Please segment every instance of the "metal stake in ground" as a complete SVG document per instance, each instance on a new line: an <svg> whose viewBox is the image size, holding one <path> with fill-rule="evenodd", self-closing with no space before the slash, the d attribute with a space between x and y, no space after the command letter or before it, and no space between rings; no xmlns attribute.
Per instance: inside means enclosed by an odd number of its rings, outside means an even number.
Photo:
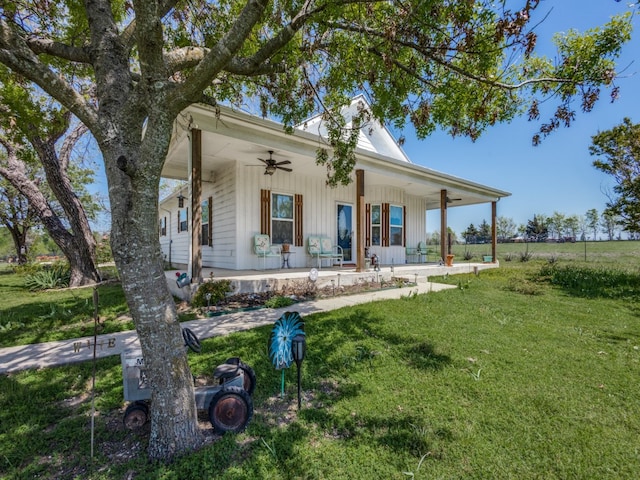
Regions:
<svg viewBox="0 0 640 480"><path fill-rule="evenodd" d="M92 386L91 416L91 458L93 461L94 455L94 442L95 420L95 389L96 367L96 357L97 331L99 322L98 307L99 300L97 287L96 285L93 289L94 322L93 356Z"/></svg>
<svg viewBox="0 0 640 480"><path fill-rule="evenodd" d="M292 340L292 349L293 357L295 361L297 368L297 382L298 404L298 410L302 409L301 408L301 365L304 359L306 351L306 337L302 334L297 334Z"/></svg>

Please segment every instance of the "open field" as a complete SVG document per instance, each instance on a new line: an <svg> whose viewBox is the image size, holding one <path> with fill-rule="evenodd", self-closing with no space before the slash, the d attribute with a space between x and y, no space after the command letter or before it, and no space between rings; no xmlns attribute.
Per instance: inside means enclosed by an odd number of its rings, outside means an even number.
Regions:
<svg viewBox="0 0 640 480"><path fill-rule="evenodd" d="M504 264L505 258L511 257L511 261L519 261L520 255L528 253L535 259L547 260L554 257L567 262L585 262L591 265L597 265L625 268L640 268L640 241L614 241L612 242L587 242L565 243L502 243L497 245L497 251L498 259ZM463 261L465 251L471 252L477 259L484 255L491 255L491 244L479 245L453 245L452 250L457 261Z"/></svg>
<svg viewBox="0 0 640 480"><path fill-rule="evenodd" d="M200 378L229 356L238 355L256 370L258 385L254 396L255 416L245 433L218 438L208 434L209 443L200 451L167 465L148 464L143 451L149 432L130 433L122 428L123 392L118 357L97 362L95 457L90 459L91 364L85 364L0 376L0 478L165 479L217 478L226 479L430 479L434 478L461 479L637 479L640 475L640 291L638 241L587 244L588 260L579 258L581 244L529 245L536 255L528 262L502 260L507 253L499 245L500 269L431 280L456 284L458 289L348 308L305 317L309 351L302 370L303 409L297 412L295 366L287 374L285 398L280 398L280 373L269 364L266 347L271 327L204 340L202 354L189 354L193 372ZM526 245L508 245L516 256ZM550 247L576 249L561 254ZM20 285L14 284L13 296L21 294ZM2 286L11 283L8 277L1 276ZM552 265L548 257L559 254Z"/></svg>

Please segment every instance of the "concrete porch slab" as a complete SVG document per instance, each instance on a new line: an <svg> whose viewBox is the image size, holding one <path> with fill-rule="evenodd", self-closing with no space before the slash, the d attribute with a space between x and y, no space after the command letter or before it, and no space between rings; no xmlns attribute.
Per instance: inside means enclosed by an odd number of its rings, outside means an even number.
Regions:
<svg viewBox="0 0 640 480"><path fill-rule="evenodd" d="M401 277L413 282L427 282L430 277L466 273L499 267L499 263L464 262L455 264L449 267L437 264L409 264L381 267L379 271L370 270L358 272L352 267L315 269L317 273L316 285L319 289L332 285L336 287L352 285L362 281L375 282L383 281L390 282L393 277ZM254 293L280 290L286 285L309 281L311 268L264 270L247 270L241 271L212 268L203 268L202 276L204 281L229 279L234 288L234 293ZM178 275L185 272L184 270L169 270L165 272L169 287L173 295L188 301L196 290L198 284L194 283L182 288L178 287L176 281Z"/></svg>

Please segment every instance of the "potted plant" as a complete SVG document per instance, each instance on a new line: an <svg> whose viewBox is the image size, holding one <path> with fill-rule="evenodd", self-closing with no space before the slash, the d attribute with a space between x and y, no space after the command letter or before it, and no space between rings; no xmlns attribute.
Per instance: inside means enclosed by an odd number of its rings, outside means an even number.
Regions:
<svg viewBox="0 0 640 480"><path fill-rule="evenodd" d="M281 248L283 253L288 253L290 250L290 244L288 243L283 243Z"/></svg>

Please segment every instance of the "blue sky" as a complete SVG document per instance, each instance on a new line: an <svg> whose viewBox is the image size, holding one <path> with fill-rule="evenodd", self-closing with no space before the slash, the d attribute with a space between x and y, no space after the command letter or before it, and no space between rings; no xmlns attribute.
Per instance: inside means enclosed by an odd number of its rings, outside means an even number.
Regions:
<svg viewBox="0 0 640 480"><path fill-rule="evenodd" d="M516 224L524 224L536 214L552 215L555 210L567 215L582 215L592 207L602 212L608 199L603 191L610 190L613 185L611 178L592 167L593 160L588 151L592 136L603 130L607 130L620 123L625 116L636 122L640 122L640 68L640 22L635 17L632 41L625 46L619 64L627 69L616 83L620 88L620 97L614 104L610 104L607 91L590 114L578 113L571 127L556 131L535 148L531 144L531 139L540 124L521 118L489 129L474 143L463 137L453 139L445 132L437 132L423 140L418 140L410 128L393 134L406 138L403 148L413 162L440 171L511 192L513 196L502 199L498 204L498 215L512 218ZM615 14L627 11L631 8L625 0L542 0L536 15L540 17L548 14L546 20L537 27L539 52L553 56L551 40L554 33L573 29L584 31L604 24ZM484 219L490 222L490 204L472 207L450 208L448 212L449 226L459 235L471 223L478 225ZM438 212L430 212L427 216L427 230L432 233L440 228ZM107 197L106 180L102 172L96 178L95 191ZM102 219L98 224L98 230L109 230L108 220Z"/></svg>
<svg viewBox="0 0 640 480"><path fill-rule="evenodd" d="M582 215L592 207L602 212L608 199L602 190L610 190L613 184L609 176L596 170L592 165L593 159L588 150L593 135L618 125L626 115L635 123L640 122L640 22L634 17L632 41L625 46L620 61L620 67L628 67L617 83L620 88L620 98L612 104L605 92L595 109L588 114L578 113L571 127L556 131L535 148L530 141L540 125L522 118L489 129L474 143L463 137L453 139L446 133L438 132L423 140L418 140L410 129L400 132L407 138L403 148L413 163L511 192L512 196L501 200L497 207L498 215L512 218L518 224L524 224L536 214L552 215L555 210L567 215ZM551 40L553 33L574 29L582 31L605 24L612 15L630 10L626 1L603 0L543 0L536 15L549 14L548 18L538 28L538 51L549 56L553 55ZM477 226L484 219L490 222L490 205L453 208L448 209L448 224L458 235L471 223ZM439 215L428 213L427 218L427 232L439 230Z"/></svg>

